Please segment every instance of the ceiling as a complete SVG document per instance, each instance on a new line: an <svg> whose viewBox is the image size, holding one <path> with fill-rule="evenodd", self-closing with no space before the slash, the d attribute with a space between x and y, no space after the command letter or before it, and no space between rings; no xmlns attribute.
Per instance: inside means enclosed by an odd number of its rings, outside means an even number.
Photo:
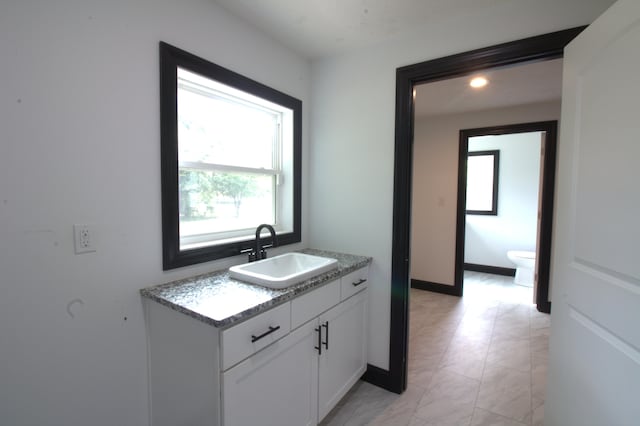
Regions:
<svg viewBox="0 0 640 426"><path fill-rule="evenodd" d="M309 58L318 58L410 35L427 26L441 25L453 16L472 16L486 14L488 9L504 5L504 0L212 0L233 14L247 21L284 45Z"/></svg>
<svg viewBox="0 0 640 426"><path fill-rule="evenodd" d="M435 34L465 25L469 22L483 22L489 17L504 17L506 29L517 25L518 18L532 21L544 21L547 28L566 29L567 17L574 17L576 26L586 22L603 12L615 0L206 0L214 2L278 42L306 58L313 59L328 57L361 48L399 40L408 40Z"/></svg>
<svg viewBox="0 0 640 426"><path fill-rule="evenodd" d="M455 19L480 20L497 13L513 13L516 6L519 14L529 16L531 11L542 13L553 5L555 11L564 13L579 4L594 13L605 9L613 0L550 0L538 0L545 4L536 6L527 0L518 1L510 0L210 0L263 32L281 44L310 59L322 58L399 39L408 39L426 28L441 28L458 25ZM467 77L451 79L418 87L416 99L416 116L427 116L465 112L523 104L558 100L561 96L562 60L555 60L489 71L485 73L491 83L485 88L476 92L469 88Z"/></svg>
<svg viewBox="0 0 640 426"><path fill-rule="evenodd" d="M556 59L547 61L533 63L492 70L463 77L449 79L421 85L416 88L414 109L416 117L420 117L467 112L534 103L560 100L562 84L562 59ZM474 89L469 86L469 79L480 74L490 81L483 89Z"/></svg>

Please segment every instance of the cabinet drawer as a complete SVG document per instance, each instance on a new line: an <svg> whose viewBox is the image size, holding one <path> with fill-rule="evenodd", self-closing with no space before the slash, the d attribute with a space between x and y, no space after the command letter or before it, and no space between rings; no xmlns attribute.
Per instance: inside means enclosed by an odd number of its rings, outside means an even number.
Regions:
<svg viewBox="0 0 640 426"><path fill-rule="evenodd" d="M290 329L290 302L286 303L254 317L244 322L223 331L221 336L222 344L222 370L226 370L235 364L279 339L289 333Z"/></svg>
<svg viewBox="0 0 640 426"><path fill-rule="evenodd" d="M341 278L341 300L345 300L356 293L368 287L368 266L352 272L346 275Z"/></svg>
<svg viewBox="0 0 640 426"><path fill-rule="evenodd" d="M340 302L341 284L340 280L336 280L332 282L301 296L295 299L291 303L291 328L294 329L312 319L334 306Z"/></svg>

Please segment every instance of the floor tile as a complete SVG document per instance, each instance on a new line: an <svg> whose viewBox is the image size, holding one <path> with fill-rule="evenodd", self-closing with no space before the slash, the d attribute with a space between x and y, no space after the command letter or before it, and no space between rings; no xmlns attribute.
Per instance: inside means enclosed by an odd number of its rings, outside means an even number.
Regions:
<svg viewBox="0 0 640 426"><path fill-rule="evenodd" d="M398 426L470 425L543 426L550 322L549 315L538 312L532 303L533 289L515 285L512 278L465 271L464 294L463 298L414 289L410 292L410 319L408 365L408 390L401 395L390 393L367 383L359 382L320 425L327 426L354 426L359 425Z"/></svg>
<svg viewBox="0 0 640 426"><path fill-rule="evenodd" d="M367 425L389 405L396 398L396 394L391 393L368 383L359 381L343 399L339 405L326 416L321 425L326 426L346 426Z"/></svg>
<svg viewBox="0 0 640 426"><path fill-rule="evenodd" d="M549 344L549 336L532 336L530 344L531 352L532 356L540 358L548 358Z"/></svg>
<svg viewBox="0 0 640 426"><path fill-rule="evenodd" d="M411 424L414 414L419 403L425 394L425 390L415 387L410 387L403 394L398 396L395 400L385 407L383 411L374 418L370 423L371 426L407 426Z"/></svg>
<svg viewBox="0 0 640 426"><path fill-rule="evenodd" d="M516 369L520 371L527 372L531 370L531 363L530 340L527 338L506 338L504 337L498 340L492 340L485 360L489 363L498 365L509 368Z"/></svg>
<svg viewBox="0 0 640 426"><path fill-rule="evenodd" d="M472 415L476 396L480 382L458 374L442 370L434 377L432 384L427 392L420 402L415 413L416 417L426 420L428 424L439 424L443 425L447 424L456 425L469 423Z"/></svg>
<svg viewBox="0 0 640 426"><path fill-rule="evenodd" d="M424 390L427 390L435 373L438 370L442 356L440 353L422 358L410 358L408 361L408 375L407 379L409 388L417 387Z"/></svg>
<svg viewBox="0 0 640 426"><path fill-rule="evenodd" d="M469 347L462 347L453 345L449 348L442 358L440 362L439 368L465 376L477 380L481 379L488 348L483 346Z"/></svg>
<svg viewBox="0 0 640 426"><path fill-rule="evenodd" d="M546 394L546 389L548 369L547 361L546 357L544 358L533 357L532 360L531 383L532 385L531 387L532 397L544 402Z"/></svg>
<svg viewBox="0 0 640 426"><path fill-rule="evenodd" d="M529 372L524 372L487 362L483 375L476 403L476 406L503 416L520 421L525 420L531 413L531 376Z"/></svg>
<svg viewBox="0 0 640 426"><path fill-rule="evenodd" d="M527 426L527 423L522 423L514 420L479 408L475 408L470 426Z"/></svg>
<svg viewBox="0 0 640 426"><path fill-rule="evenodd" d="M532 414L530 422L532 426L544 426L544 401L532 397Z"/></svg>

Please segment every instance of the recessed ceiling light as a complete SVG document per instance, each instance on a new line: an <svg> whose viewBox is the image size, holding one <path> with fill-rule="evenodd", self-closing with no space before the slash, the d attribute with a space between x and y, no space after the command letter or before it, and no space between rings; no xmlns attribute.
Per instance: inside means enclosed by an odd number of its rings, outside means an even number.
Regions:
<svg viewBox="0 0 640 426"><path fill-rule="evenodd" d="M472 79L471 80L469 84L469 85L474 88L481 88L487 85L488 84L488 80L486 78L482 77L476 77Z"/></svg>

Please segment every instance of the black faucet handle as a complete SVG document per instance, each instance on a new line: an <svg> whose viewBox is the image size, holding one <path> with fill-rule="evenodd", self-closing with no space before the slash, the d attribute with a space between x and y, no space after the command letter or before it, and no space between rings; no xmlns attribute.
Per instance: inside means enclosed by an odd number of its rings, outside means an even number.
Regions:
<svg viewBox="0 0 640 426"><path fill-rule="evenodd" d="M240 254L248 254L248 262L253 262L257 260L257 256L256 251L252 248L248 248L246 249L242 249L240 250Z"/></svg>

